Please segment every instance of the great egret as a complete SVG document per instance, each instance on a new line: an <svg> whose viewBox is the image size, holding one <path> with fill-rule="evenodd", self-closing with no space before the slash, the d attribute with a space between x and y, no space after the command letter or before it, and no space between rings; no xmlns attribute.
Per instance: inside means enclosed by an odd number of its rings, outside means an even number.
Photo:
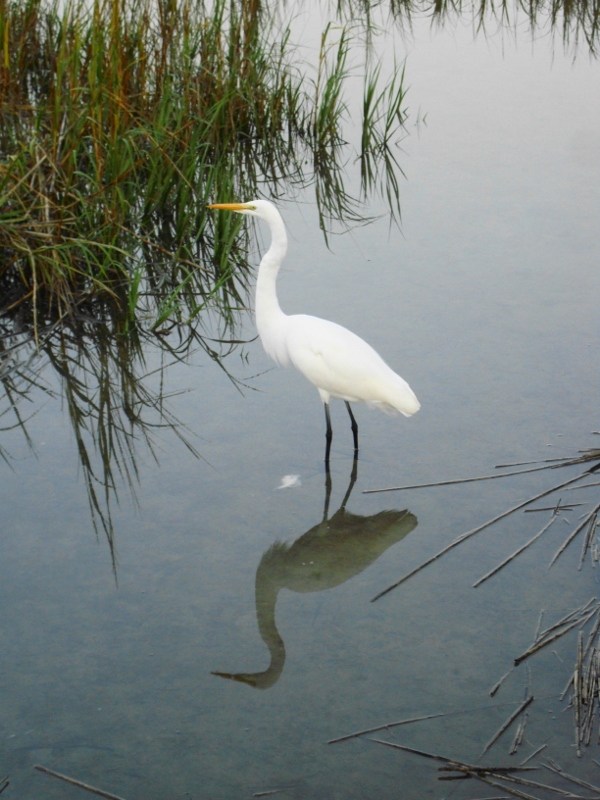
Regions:
<svg viewBox="0 0 600 800"><path fill-rule="evenodd" d="M276 291L276 278L287 249L287 238L285 226L277 208L269 201L259 199L244 203L212 203L208 208L227 210L255 217L268 223L271 234L271 245L259 264L256 288L255 314L257 329L265 350L281 367L291 363L317 388L324 404L326 419L326 450L325 461L328 470L332 437L329 403L331 397L344 400L351 420L355 455L358 451L358 427L349 403L361 401L387 412L397 411L408 417L420 410L420 403L407 382L393 371L370 345L349 330L333 322L304 314L285 315L280 308Z"/></svg>

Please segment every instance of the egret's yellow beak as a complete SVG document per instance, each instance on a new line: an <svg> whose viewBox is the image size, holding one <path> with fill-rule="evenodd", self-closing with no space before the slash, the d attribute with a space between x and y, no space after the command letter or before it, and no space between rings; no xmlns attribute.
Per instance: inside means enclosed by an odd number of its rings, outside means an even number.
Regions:
<svg viewBox="0 0 600 800"><path fill-rule="evenodd" d="M206 205L208 209L219 209L233 211L238 211L251 210L252 208L251 204L247 203L218 203Z"/></svg>

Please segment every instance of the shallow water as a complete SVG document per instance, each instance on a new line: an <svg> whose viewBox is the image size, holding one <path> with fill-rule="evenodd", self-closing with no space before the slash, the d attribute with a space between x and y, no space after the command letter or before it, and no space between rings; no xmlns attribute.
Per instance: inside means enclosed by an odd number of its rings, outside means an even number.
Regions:
<svg viewBox="0 0 600 800"><path fill-rule="evenodd" d="M34 459L14 430L3 437L16 460L1 476L3 535L0 542L2 691L0 721L1 765L19 799L80 797L82 791L32 771L37 762L126 798L236 798L274 789L291 798L480 797L494 792L488 787L437 783L436 764L359 739L327 746L327 739L412 716L469 711L380 733L379 737L471 762L523 697L528 679L535 697L519 761L547 741L549 755L598 785L597 745L574 758L571 714L557 700L575 661L575 630L513 672L493 700L487 692L533 639L541 608L549 624L597 593L597 573L588 564L579 572L580 539L548 573L547 563L570 529L560 518L534 547L476 591L470 585L539 530L547 514L518 514L477 536L374 604L370 598L460 534L525 498L577 473L573 469L459 486L363 496L363 489L489 473L495 464L574 454L598 443L598 273L600 70L583 52L575 61L547 39L474 38L468 26L435 33L420 23L410 41L396 41L407 53L411 134L403 142L402 233L382 220L324 244L310 202L283 208L292 242L279 285L282 308L330 317L362 335L410 382L423 407L410 421L357 409L361 446L357 480L344 513L335 516L347 490L352 468L352 440L344 407L335 404L330 526L321 526L325 496L323 412L316 391L291 370L273 369L257 340L246 346L247 362L231 355L226 366L254 388L239 392L216 365L202 356L168 370L167 390L190 391L171 398L170 408L194 430L203 460L197 460L167 431L160 435L159 466L140 445L139 510L125 495L114 513L118 586L105 540L94 536L72 436L58 401L45 401L28 425L39 456ZM210 673L253 674L269 669L269 642L274 660L261 688ZM486 757L498 764L507 762L514 726ZM261 558L259 618L267 643L259 635L254 587ZM298 543L277 559L271 551L275 542ZM573 523L588 506L562 515ZM384 510L407 514L375 518Z"/></svg>

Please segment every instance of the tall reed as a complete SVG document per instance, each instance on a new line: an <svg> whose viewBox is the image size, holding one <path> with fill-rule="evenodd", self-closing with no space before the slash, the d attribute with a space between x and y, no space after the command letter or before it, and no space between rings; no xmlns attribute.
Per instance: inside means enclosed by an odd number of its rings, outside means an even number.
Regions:
<svg viewBox="0 0 600 800"><path fill-rule="evenodd" d="M216 0L208 9L201 0L28 0L24 2L0 0L0 279L5 311L26 302L35 328L70 313L74 305L100 292L134 314L141 306L156 326L175 315L181 320L193 318L210 300L226 310L243 302L246 278L244 254L247 243L239 238L239 222L215 231L204 210L209 199L252 195L261 181L276 189L281 180L306 182L304 163L308 152L322 182L340 166L334 162L345 110L342 89L347 73L348 38L343 32L332 63L322 54L315 93L292 59L287 28L275 35L273 19L256 0ZM320 192L326 214L343 215L350 205L332 200L342 182L338 180Z"/></svg>

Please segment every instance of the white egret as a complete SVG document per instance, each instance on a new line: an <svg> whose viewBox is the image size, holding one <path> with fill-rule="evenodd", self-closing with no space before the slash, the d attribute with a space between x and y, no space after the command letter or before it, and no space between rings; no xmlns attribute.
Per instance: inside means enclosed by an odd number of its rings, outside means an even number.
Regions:
<svg viewBox="0 0 600 800"><path fill-rule="evenodd" d="M258 218L268 223L271 234L271 244L260 263L257 279L255 305L256 326L265 351L282 367L291 363L317 388L324 404L326 419L326 464L328 469L332 436L329 402L332 397L344 400L351 420L355 453L358 453L358 427L349 403L361 401L387 412L399 412L408 417L420 410L420 403L407 382L393 371L370 345L349 330L333 322L305 314L287 315L280 308L276 291L276 278L287 249L287 238L285 226L277 208L269 201L258 199L243 203L217 203L207 206L212 209L223 209Z"/></svg>

